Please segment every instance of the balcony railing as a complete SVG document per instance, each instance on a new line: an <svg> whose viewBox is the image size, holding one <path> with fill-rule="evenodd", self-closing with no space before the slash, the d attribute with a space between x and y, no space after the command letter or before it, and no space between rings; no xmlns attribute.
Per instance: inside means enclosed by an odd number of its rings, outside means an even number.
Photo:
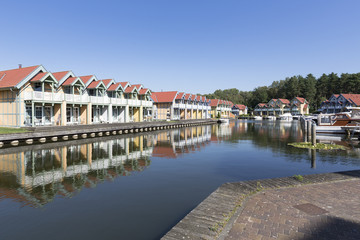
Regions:
<svg viewBox="0 0 360 240"><path fill-rule="evenodd" d="M90 102L93 104L109 104L110 102L110 100L108 96L90 96Z"/></svg>
<svg viewBox="0 0 360 240"><path fill-rule="evenodd" d="M110 103L116 105L127 105L127 99L114 98L110 98Z"/></svg>
<svg viewBox="0 0 360 240"><path fill-rule="evenodd" d="M141 103L141 101L139 100L133 99L129 99L128 102L129 105L133 107L140 107Z"/></svg>
<svg viewBox="0 0 360 240"><path fill-rule="evenodd" d="M69 94L65 94L64 93L66 102L73 103L88 103L89 101L89 97L86 93L86 95L79 95Z"/></svg>
<svg viewBox="0 0 360 240"><path fill-rule="evenodd" d="M64 94L60 93L44 92L32 91L34 92L25 92L24 95L24 100L31 100L40 101L55 102L59 102L63 101L64 97Z"/></svg>

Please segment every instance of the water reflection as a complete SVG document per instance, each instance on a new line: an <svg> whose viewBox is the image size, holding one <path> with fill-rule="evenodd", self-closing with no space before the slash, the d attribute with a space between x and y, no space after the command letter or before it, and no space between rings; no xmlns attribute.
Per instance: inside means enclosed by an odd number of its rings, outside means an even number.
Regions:
<svg viewBox="0 0 360 240"><path fill-rule="evenodd" d="M175 158L182 154L192 151L197 151L208 143L211 137L211 126L201 126L160 132L156 134L147 134L118 137L110 137L95 139L86 139L69 142L63 142L14 148L3 149L0 155L0 199L9 198L28 206L39 207L51 201L57 196L72 197L84 188L92 188L103 181L110 181L117 177L130 175L135 172L144 171L151 163L150 156L158 157Z"/></svg>
<svg viewBox="0 0 360 240"><path fill-rule="evenodd" d="M230 143L239 148L243 142L250 142L255 149L269 149L273 153L277 153L287 161L292 162L307 162L309 168L316 169L317 161L326 162L359 165L359 147L352 144L348 151L325 152L293 148L287 145L290 142L296 142L303 141L304 137L299 125L295 122L264 121L260 122L242 121L236 121L226 125L202 126L139 134L88 139L3 149L0 154L0 200L7 198L19 202L23 205L38 207L42 206L52 201L57 197L72 197L78 193L84 188L94 188L100 183L113 180L118 177L131 175L137 172L141 172L150 166L152 157L167 158L178 158L190 153L201 151L211 144L222 144ZM320 139L318 141L349 145L341 139L332 140ZM254 153L255 158L262 158L265 156L258 156ZM349 160L348 156L356 157ZM254 177L259 178L255 172Z"/></svg>

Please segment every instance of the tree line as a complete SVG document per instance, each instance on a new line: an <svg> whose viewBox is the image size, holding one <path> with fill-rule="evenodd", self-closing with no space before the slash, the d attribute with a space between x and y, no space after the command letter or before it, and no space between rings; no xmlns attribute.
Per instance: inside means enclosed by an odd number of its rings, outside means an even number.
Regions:
<svg viewBox="0 0 360 240"><path fill-rule="evenodd" d="M319 78L315 78L311 73L304 77L300 75L286 78L285 80L274 81L270 86L261 86L256 88L252 91L241 91L235 88L221 90L217 90L213 93L204 95L208 98L217 98L231 101L235 104L244 104L251 110L259 103L268 103L271 99L284 98L290 100L295 97L304 97L310 104L310 111L313 112L319 108L321 102L329 98L332 94L347 93L360 93L360 73L348 74L350 73L344 73L339 76L335 73L328 74L322 74Z"/></svg>

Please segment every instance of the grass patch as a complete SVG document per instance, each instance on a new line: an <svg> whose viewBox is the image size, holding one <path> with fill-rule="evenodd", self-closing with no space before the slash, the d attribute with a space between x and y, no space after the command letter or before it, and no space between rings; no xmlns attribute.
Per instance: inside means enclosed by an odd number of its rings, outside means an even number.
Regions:
<svg viewBox="0 0 360 240"><path fill-rule="evenodd" d="M299 148L313 149L326 150L344 150L348 149L346 147L341 145L331 144L317 143L315 146L311 144L313 143L307 142L299 142L295 143L288 143L288 145Z"/></svg>
<svg viewBox="0 0 360 240"><path fill-rule="evenodd" d="M29 132L28 130L20 128L14 128L0 127L0 134L5 134L20 133Z"/></svg>
<svg viewBox="0 0 360 240"><path fill-rule="evenodd" d="M294 175L293 177L297 180L301 182L304 180L303 176L301 175Z"/></svg>

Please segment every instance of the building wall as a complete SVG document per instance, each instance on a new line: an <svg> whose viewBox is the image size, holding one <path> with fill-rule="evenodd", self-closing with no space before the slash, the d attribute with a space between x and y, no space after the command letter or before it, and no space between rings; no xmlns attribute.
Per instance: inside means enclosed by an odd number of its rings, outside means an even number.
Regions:
<svg viewBox="0 0 360 240"><path fill-rule="evenodd" d="M17 97L17 91L13 91L8 90L4 91L0 91L0 126L4 126L15 127L20 125L20 98Z"/></svg>

